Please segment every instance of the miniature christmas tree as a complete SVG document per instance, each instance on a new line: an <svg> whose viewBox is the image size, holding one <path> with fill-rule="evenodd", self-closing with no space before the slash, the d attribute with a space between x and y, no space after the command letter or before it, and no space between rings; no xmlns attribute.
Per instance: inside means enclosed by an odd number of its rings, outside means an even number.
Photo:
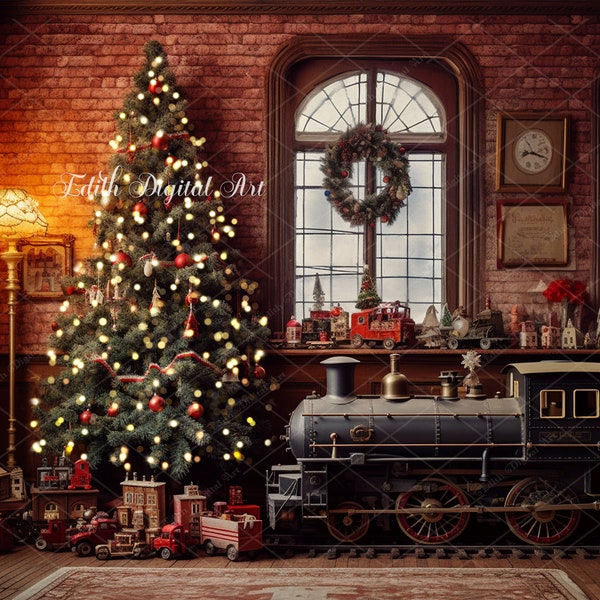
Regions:
<svg viewBox="0 0 600 600"><path fill-rule="evenodd" d="M440 321L440 328L442 329L451 330L453 326L453 318L451 313L447 304L444 304Z"/></svg>
<svg viewBox="0 0 600 600"><path fill-rule="evenodd" d="M318 272L315 277L315 281L312 294L314 300L313 311L320 311L323 309L323 305L325 297L321 284Z"/></svg>
<svg viewBox="0 0 600 600"><path fill-rule="evenodd" d="M369 268L365 266L361 283L361 288L359 292L356 308L363 310L376 307L382 302L377 292L375 283L369 272Z"/></svg>
<svg viewBox="0 0 600 600"><path fill-rule="evenodd" d="M112 142L111 181L98 197L93 224L99 256L87 258L74 277L63 282L67 297L53 326L51 363L63 368L59 374L43 382L37 411L39 441L35 447L51 455L82 454L95 469L106 459L126 469L161 469L179 478L208 456L219 467L251 460L251 447L259 436L260 423L267 422L256 393L266 386L264 369L259 364L261 343L267 336L266 319L258 316L253 296L258 285L242 276L241 257L229 245L236 220L229 221L217 190L213 193L210 177L205 176L207 164L197 157L205 139L192 136L185 113L187 104L177 87L160 43L148 42L145 47L147 62L134 78L135 89L125 97L122 111L116 115L118 134Z"/></svg>

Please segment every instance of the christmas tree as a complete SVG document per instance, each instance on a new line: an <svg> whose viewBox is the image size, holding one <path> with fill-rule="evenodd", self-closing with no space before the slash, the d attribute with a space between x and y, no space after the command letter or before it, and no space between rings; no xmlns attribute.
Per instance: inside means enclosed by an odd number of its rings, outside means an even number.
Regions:
<svg viewBox="0 0 600 600"><path fill-rule="evenodd" d="M230 219L199 155L205 140L191 135L185 111L188 104L179 90L160 43L152 41L145 44L146 64L134 77L135 89L125 97L123 107L115 116L118 134L111 142L110 180L96 199L93 227L99 255L85 260L74 276L63 281L66 297L50 337L51 363L61 368L60 373L42 382L36 411L38 441L34 448L51 456L82 455L95 469L105 461L126 469L162 470L180 478L201 461L220 466L251 462L252 446L259 448L260 424L267 421L260 399L268 387L260 361L262 342L267 338L266 319L258 315L253 295L259 286L244 277L240 255L228 244L234 234L235 219Z"/></svg>
<svg viewBox="0 0 600 600"><path fill-rule="evenodd" d="M358 300L355 306L359 309L363 310L376 307L381 303L381 299L377 292L376 285L370 274L368 267L365 267L362 278L360 292L359 290Z"/></svg>

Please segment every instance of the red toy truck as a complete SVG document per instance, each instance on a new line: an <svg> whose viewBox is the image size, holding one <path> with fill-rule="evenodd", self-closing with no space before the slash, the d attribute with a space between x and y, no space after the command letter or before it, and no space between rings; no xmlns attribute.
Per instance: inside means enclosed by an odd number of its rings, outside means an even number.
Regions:
<svg viewBox="0 0 600 600"><path fill-rule="evenodd" d="M104 544L116 534L121 528L118 522L114 519L100 517L92 519L89 525L84 526L83 530L76 533L71 537L70 542L71 550L81 556L93 556L96 545Z"/></svg>
<svg viewBox="0 0 600 600"><path fill-rule="evenodd" d="M352 347L358 348L362 346L364 342L381 343L385 349L392 350L399 344L410 346L415 345L415 324L410 315L410 308L397 301L392 303L383 303L374 308L351 314L351 330L350 335Z"/></svg>
<svg viewBox="0 0 600 600"><path fill-rule="evenodd" d="M153 550L163 559L169 560L175 557L184 555L193 550L200 540L196 537L190 537L189 533L181 523L174 523L163 526L160 537L154 538L152 545Z"/></svg>

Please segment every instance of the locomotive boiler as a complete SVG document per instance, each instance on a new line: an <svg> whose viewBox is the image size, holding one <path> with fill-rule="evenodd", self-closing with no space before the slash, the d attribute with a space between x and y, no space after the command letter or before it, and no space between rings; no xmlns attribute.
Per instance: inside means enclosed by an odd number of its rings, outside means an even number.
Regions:
<svg viewBox="0 0 600 600"><path fill-rule="evenodd" d="M349 357L333 357L322 362L327 371L327 394L322 397L315 394L306 397L292 413L286 434L295 464L273 466L267 476L267 501L270 525L274 530L301 529L308 523L322 521L336 540L353 543L380 531L388 535L395 527L412 540L422 544L439 544L451 541L464 532L473 516L505 520L511 532L524 542L537 545L560 544L576 531L583 511L600 509L596 499L600 493L600 363L557 361L519 363L506 366L506 396L488 398L475 387L459 398L460 375L453 371L441 372L439 395L409 395L408 379L396 369L399 355L392 355L392 371L382 379L381 396L354 395L354 370L358 361Z"/></svg>

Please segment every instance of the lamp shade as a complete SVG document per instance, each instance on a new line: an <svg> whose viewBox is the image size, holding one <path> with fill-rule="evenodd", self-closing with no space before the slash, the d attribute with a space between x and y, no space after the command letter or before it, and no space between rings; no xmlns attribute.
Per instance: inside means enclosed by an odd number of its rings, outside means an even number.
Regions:
<svg viewBox="0 0 600 600"><path fill-rule="evenodd" d="M19 189L8 188L4 189L0 189L0 237L9 238L21 238L46 234L48 224L39 210L37 201L32 198L25 190Z"/></svg>

